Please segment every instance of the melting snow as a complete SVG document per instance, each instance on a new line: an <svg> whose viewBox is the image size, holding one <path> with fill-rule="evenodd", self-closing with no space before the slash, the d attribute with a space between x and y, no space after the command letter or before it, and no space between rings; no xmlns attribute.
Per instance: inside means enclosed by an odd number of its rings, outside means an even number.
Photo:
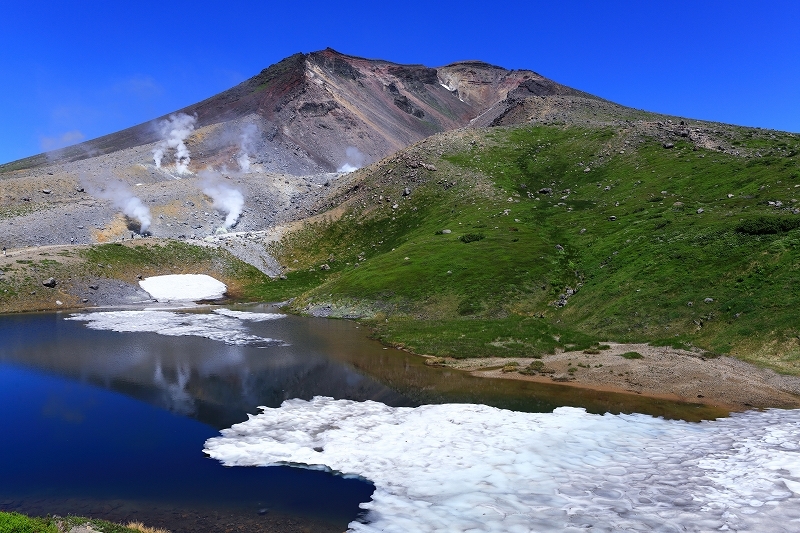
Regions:
<svg viewBox="0 0 800 533"><path fill-rule="evenodd" d="M367 523L351 522L352 532L494 531L499 532L590 531L800 531L800 410L737 413L729 418L696 424L637 415L592 415L579 408L560 408L544 414L514 412L481 405L428 405L416 408L393 408L377 402L357 402L318 397L310 401L291 400L222 432L222 436L207 440L205 452L228 466L297 464L365 477L377 485L372 501L361 505L368 510Z"/></svg>
<svg viewBox="0 0 800 533"><path fill-rule="evenodd" d="M264 313L250 312L236 311L223 308L221 309L216 309L214 312L221 315L248 321L258 322L274 320L286 317L284 314L272 313Z"/></svg>
<svg viewBox="0 0 800 533"><path fill-rule="evenodd" d="M88 328L99 330L107 330L119 332L152 332L167 336L194 336L206 338L230 345L264 347L277 345L286 346L285 341L257 336L248 332L243 320L256 321L272 320L284 316L270 313L249 313L224 310L218 310L213 314L187 313L153 310L144 310L140 311L113 311L86 313L71 315L67 320L85 321Z"/></svg>
<svg viewBox="0 0 800 533"><path fill-rule="evenodd" d="M211 300L221 298L225 293L227 289L226 285L212 277L204 274L172 274L174 275L153 276L140 281L139 285L155 299L159 301L184 301Z"/></svg>

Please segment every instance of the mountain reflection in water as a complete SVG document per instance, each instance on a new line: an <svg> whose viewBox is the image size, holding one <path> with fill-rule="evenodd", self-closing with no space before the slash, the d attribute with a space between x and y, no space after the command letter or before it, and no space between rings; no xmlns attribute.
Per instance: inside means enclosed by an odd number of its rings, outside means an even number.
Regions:
<svg viewBox="0 0 800 533"><path fill-rule="evenodd" d="M317 531L340 531L359 514L359 503L368 501L374 485L362 480L342 478L329 473L286 467L229 469L202 455L203 442L260 410L258 406L279 407L284 400L320 396L353 400L373 400L396 407L443 403L481 403L518 411L547 412L561 405L585 407L589 412L636 412L690 420L723 416L725 412L701 406L531 382L478 378L451 369L427 367L422 358L369 341L364 330L352 322L291 316L236 326L246 336L283 341L258 345L238 345L196 336L96 330L61 313L0 316L0 423L13 438L0 439L0 509L39 514L74 513L121 521L135 519L177 531L227 531L294 530L301 526ZM174 311L177 322L196 323L193 314L210 312L206 309ZM241 307L249 312L276 312L268 305Z"/></svg>

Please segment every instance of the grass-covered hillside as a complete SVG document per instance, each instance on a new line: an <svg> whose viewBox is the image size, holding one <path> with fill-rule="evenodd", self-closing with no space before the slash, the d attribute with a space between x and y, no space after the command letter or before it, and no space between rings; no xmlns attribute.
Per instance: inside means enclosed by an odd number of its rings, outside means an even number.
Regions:
<svg viewBox="0 0 800 533"><path fill-rule="evenodd" d="M234 300L255 300L260 298L268 277L250 265L239 260L224 249L192 245L180 241L150 239L145 240L93 245L85 247L57 246L35 248L8 256L0 256L0 312L8 312L115 305L125 304L124 296L137 288L139 279L156 275L206 273L224 282L228 288L227 295ZM44 286L43 281L53 278L54 286Z"/></svg>
<svg viewBox="0 0 800 533"><path fill-rule="evenodd" d="M293 271L264 290L303 292L294 307L311 313L364 317L377 328L377 336L418 352L459 357L530 354L570 345L580 348L603 340L638 341L698 347L713 353L728 353L792 373L800 372L800 324L796 318L800 292L800 137L792 134L701 123L685 125L676 121L585 126L549 125L460 131L436 136L359 173L339 209L289 235L274 252Z"/></svg>

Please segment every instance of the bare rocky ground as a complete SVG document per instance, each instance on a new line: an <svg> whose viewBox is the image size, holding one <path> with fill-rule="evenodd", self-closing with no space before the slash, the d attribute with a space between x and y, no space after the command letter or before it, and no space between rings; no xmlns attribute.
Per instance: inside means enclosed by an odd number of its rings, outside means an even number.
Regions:
<svg viewBox="0 0 800 533"><path fill-rule="evenodd" d="M180 175L170 168L155 168L149 145L91 159L4 174L0 180L0 238L2 245L9 249L60 244L83 244L139 238L137 220L126 219L112 202L91 195L91 185L101 186L111 180L120 180L150 209L152 224L147 232L154 237L188 239L200 239L218 234L225 218L225 213L215 209L210 198L203 193L201 181L196 174ZM260 231L313 214L314 206L333 190L344 174L328 173L301 176L267 173L256 164L249 173L223 173L225 184L242 192L245 199L242 215L233 230L239 232Z"/></svg>
<svg viewBox="0 0 800 533"><path fill-rule="evenodd" d="M547 382L558 382L570 386L631 393L711 405L738 410L763 407L800 408L800 377L781 375L771 370L758 368L748 363L729 357L706 357L702 353L644 344L606 343L610 347L597 353L570 351L544 356L540 359L511 358L449 359L433 359L431 363L471 372L475 376ZM537 366L541 362L540 369L529 376L519 372L532 363ZM621 356L628 352L636 352L642 357L632 360Z"/></svg>

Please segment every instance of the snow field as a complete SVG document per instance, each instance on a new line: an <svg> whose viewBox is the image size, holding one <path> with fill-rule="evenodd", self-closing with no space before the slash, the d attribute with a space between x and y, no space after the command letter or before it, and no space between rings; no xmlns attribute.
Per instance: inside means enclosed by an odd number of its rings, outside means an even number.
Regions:
<svg viewBox="0 0 800 533"><path fill-rule="evenodd" d="M288 399L280 408L268 409L206 441L205 453L229 466L292 464L364 477L377 485L371 501L361 505L368 510L367 523L351 522L351 531L365 532L450 531L456 532L633 531L800 531L800 411L774 410L736 414L728 418L699 424L665 420L644 415L593 415L577 408L560 408L551 413L521 413L472 404L427 405L416 408L393 408L377 402L357 402L317 397L310 401Z"/></svg>
<svg viewBox="0 0 800 533"><path fill-rule="evenodd" d="M204 274L173 274L149 277L139 281L139 285L155 299L160 302L171 301L185 301L212 300L222 298L227 289L226 285L212 277Z"/></svg>

